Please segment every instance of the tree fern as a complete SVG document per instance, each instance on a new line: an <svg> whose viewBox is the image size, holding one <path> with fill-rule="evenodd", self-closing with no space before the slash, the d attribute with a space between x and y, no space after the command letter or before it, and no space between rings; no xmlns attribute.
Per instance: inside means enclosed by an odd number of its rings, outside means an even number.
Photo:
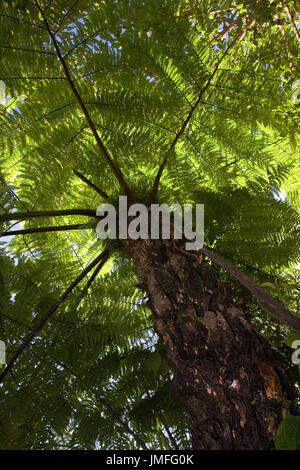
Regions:
<svg viewBox="0 0 300 470"><path fill-rule="evenodd" d="M266 282L265 290L299 322L298 288L287 287L298 283L299 243L299 106L292 101L292 84L300 75L296 48L299 40L294 2L257 2L147 0L54 2L15 0L1 2L0 78L6 85L7 101L0 106L1 143L0 194L1 251L0 264L0 337L6 344L7 361L14 359L11 367L0 370L5 376L0 397L0 447L4 449L188 449L192 447L190 425L181 403L171 391L176 380L152 304L153 296L136 273L137 261L118 241L97 239L95 209L103 202L115 203L124 194L139 202L205 204L205 246L235 264L259 286ZM285 342L292 330L263 311L246 288L230 276L222 264L215 269L220 282L230 282L236 306L242 305L248 321L279 348L287 372L297 381Z"/></svg>

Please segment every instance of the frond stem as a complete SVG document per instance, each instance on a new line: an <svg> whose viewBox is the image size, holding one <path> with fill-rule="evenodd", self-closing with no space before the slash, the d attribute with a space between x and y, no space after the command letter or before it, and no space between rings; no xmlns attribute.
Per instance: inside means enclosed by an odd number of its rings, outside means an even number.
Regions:
<svg viewBox="0 0 300 470"><path fill-rule="evenodd" d="M209 250L207 247L203 247L201 251L209 258L224 269L234 277L250 291L257 299L261 307L268 313L274 316L278 320L288 325L296 331L300 331L300 318L295 317L281 302L275 299L259 286L236 266L235 265Z"/></svg>
<svg viewBox="0 0 300 470"><path fill-rule="evenodd" d="M3 222L13 220L25 220L33 218L48 217L52 217L72 215L79 215L93 217L97 218L95 210L87 209L69 209L65 210L52 210L48 211L18 212L0 215L0 223Z"/></svg>
<svg viewBox="0 0 300 470"><path fill-rule="evenodd" d="M225 51L217 62L215 67L209 78L205 82L195 103L192 107L187 117L180 128L171 144L169 149L160 166L156 176L152 190L150 196L149 203L155 203L157 196L160 179L168 161L169 156L171 152L175 147L180 138L184 133L189 123L192 118L194 113L201 101L203 95L210 85L218 70L220 65L224 59L234 46L239 39L237 38Z"/></svg>
<svg viewBox="0 0 300 470"><path fill-rule="evenodd" d="M102 190L92 182L86 177L76 170L73 170L74 174L77 176L84 182L89 186L96 192L101 196L106 199L110 198L109 197L107 193Z"/></svg>
<svg viewBox="0 0 300 470"><path fill-rule="evenodd" d="M62 231L66 231L79 230L83 228L85 224L73 224L71 225L65 225L46 227L31 228L22 230L16 230L4 232L0 234L0 238L5 237L11 236L22 235L37 233L56 232Z"/></svg>
<svg viewBox="0 0 300 470"><path fill-rule="evenodd" d="M104 258L108 256L107 250L104 250L101 254L90 263L70 285L63 293L55 304L53 304L47 312L35 326L29 335L25 339L19 347L3 371L0 375L0 383L2 383L7 374L11 371L15 363L23 351L31 342L38 332L68 296L85 276Z"/></svg>
<svg viewBox="0 0 300 470"><path fill-rule="evenodd" d="M45 25L50 37L51 38L59 60L63 68L66 78L73 93L85 117L94 136L98 146L100 150L112 171L116 177L121 187L123 187L127 195L133 200L131 192L126 182L120 169L116 165L111 158L100 137L89 113L72 79L67 65L61 53L59 46L46 18L44 13L37 0L35 0L34 4L37 8L43 18Z"/></svg>

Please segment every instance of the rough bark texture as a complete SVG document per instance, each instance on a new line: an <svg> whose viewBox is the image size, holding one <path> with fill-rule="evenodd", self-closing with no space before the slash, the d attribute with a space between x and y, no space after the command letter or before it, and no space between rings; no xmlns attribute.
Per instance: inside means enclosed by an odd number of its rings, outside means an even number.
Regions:
<svg viewBox="0 0 300 470"><path fill-rule="evenodd" d="M273 448L275 432L280 421L289 411L291 404L291 383L278 363L270 357L271 345L246 320L242 310L234 304L230 285L217 280L213 266L199 256L198 259L181 248L178 241L156 240L125 240L124 244L135 264L137 275L149 296L148 304L155 316L155 328L165 342L168 361L174 372L172 383L172 394L181 402L188 416L194 449L268 449Z"/></svg>

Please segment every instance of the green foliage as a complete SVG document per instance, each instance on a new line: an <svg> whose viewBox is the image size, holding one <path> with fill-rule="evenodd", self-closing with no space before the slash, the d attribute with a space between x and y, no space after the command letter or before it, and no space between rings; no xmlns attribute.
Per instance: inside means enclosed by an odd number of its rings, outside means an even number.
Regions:
<svg viewBox="0 0 300 470"><path fill-rule="evenodd" d="M160 183L158 198L161 203L204 203L206 224L205 242L219 253L234 261L258 283L263 284L299 317L299 248L300 170L298 121L300 107L292 102L292 84L300 75L295 32L280 2L191 0L110 0L98 2L91 0L45 2L41 0L40 4L53 31L74 83L106 148L140 202L146 202L159 166L169 151L169 158ZM0 339L6 342L8 359L12 356L23 339L68 286L105 247L112 253L87 291L85 278L68 297L24 351L0 391L0 449L135 449L140 447L103 401L108 401L115 412L152 449L174 449L174 439L182 449L191 447L186 420L180 405L170 397L169 386L171 375L160 340L154 332L151 315L128 256L115 242L100 242L89 217L79 216L23 220L15 228L9 221L1 224L1 231L64 224L86 224L81 230L32 234L0 239ZM104 200L74 174L74 169L82 173L109 195L109 201L115 201L123 192L99 149L66 79L41 15L31 0L11 0L0 2L0 78L6 85L8 103L0 106L0 215L17 211L81 208L96 209ZM268 318L244 289L220 270L219 277L232 281L236 297L244 298L243 309L255 327L276 344L290 368L292 350L285 345L290 329ZM289 417L281 424L277 437L277 448L299 446L298 433L292 430L299 417ZM214 75L184 133L170 152L171 144L214 70ZM226 28L234 22L234 27L226 33ZM295 15L293 1L288 4Z"/></svg>
<svg viewBox="0 0 300 470"><path fill-rule="evenodd" d="M277 450L299 450L300 446L300 416L288 415L280 424L277 432L275 444Z"/></svg>

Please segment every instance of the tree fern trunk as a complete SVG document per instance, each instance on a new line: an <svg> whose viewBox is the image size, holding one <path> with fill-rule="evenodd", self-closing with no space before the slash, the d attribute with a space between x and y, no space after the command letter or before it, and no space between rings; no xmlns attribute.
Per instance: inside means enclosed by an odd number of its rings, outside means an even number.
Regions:
<svg viewBox="0 0 300 470"><path fill-rule="evenodd" d="M152 240L136 241L128 240L124 243L135 263L137 275L149 295L149 307L155 315L155 328L165 342L168 361L174 372L172 383L172 393L182 404L188 417L193 449L269 449L273 447L275 433L280 420L288 413L290 405L290 382L281 368L271 357L271 345L247 321L242 310L234 304L230 285L217 279L212 265L200 258L198 260L182 249L173 241Z"/></svg>

